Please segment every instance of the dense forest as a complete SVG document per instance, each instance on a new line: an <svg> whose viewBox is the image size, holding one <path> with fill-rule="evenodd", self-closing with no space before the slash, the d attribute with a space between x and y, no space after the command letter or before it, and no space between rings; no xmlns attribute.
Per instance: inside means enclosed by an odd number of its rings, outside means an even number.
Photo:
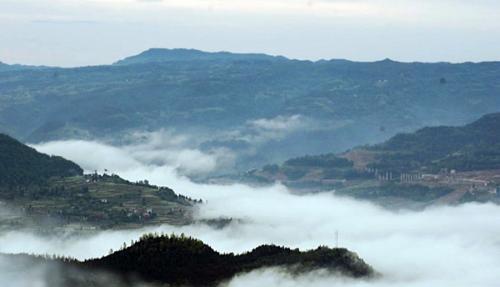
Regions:
<svg viewBox="0 0 500 287"><path fill-rule="evenodd" d="M231 253L221 254L199 240L183 236L146 234L137 242L132 242L131 246L124 245L120 250L98 259L93 259L81 262L70 258L32 257L25 255L0 255L0 259L7 258L13 262L22 260L31 268L39 267L43 264L58 263L60 267L51 269L60 270L59 286L104 286L100 281L106 273L117 282L144 282L164 284L171 286L215 286L223 281L231 279L234 275L267 267L283 267L289 272L297 274L321 269L346 276L358 278L369 277L375 275L373 268L352 252L343 248L334 248L322 247L304 252L294 249L272 245L262 245L249 252L237 255ZM130 286L125 284L120 286Z"/></svg>
<svg viewBox="0 0 500 287"><path fill-rule="evenodd" d="M66 177L79 175L83 175L83 170L76 164L61 157L51 156L37 152L37 151L4 134L0 134L0 187L11 187L37 185L42 184L52 177Z"/></svg>
<svg viewBox="0 0 500 287"><path fill-rule="evenodd" d="M129 274L134 273L149 281L155 281L178 285L191 285L200 286L215 285L223 280L228 279L238 273L251 271L264 267L288 267L295 272L301 272L319 269L326 269L333 272L338 272L350 277L362 277L374 274L372 268L355 254L343 248L332 249L325 247L320 247L314 250L302 252L297 249L292 249L270 245L265 245L258 247L251 251L240 255L228 254L221 254L199 240L182 236L157 236L149 234L142 237L140 241L129 247L102 258L85 262L89 266L102 268L122 274Z"/></svg>

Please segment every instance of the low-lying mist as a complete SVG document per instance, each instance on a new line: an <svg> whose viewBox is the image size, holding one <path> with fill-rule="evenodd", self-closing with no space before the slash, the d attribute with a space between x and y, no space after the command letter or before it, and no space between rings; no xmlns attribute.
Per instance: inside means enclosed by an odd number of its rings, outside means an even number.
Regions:
<svg viewBox="0 0 500 287"><path fill-rule="evenodd" d="M389 211L368 203L335 196L331 193L314 194L301 196L292 194L283 186L278 184L271 187L256 188L243 185L220 186L196 184L176 173L176 167L159 160L164 156L160 152L148 153L143 144L139 153L130 146L125 148L113 147L98 142L69 141L51 143L35 146L39 151L63 156L80 164L87 170L108 170L132 181L147 179L154 184L171 187L178 193L205 200L195 216L199 219L209 219L221 217L238 219L222 229L217 229L201 224L179 227L165 225L137 230L108 231L81 238L47 238L21 232L4 233L0 235L0 252L11 253L23 252L41 254L49 253L71 256L81 259L102 256L126 243L137 239L144 232L184 233L202 240L219 251L230 252L243 252L265 243L271 243L304 249L314 248L320 245L336 246L335 233L339 232L339 245L356 252L384 276L368 281L358 281L341 278L318 272L298 277L289 275L277 269L260 270L238 276L229 282L228 286L414 286L422 287L443 286L498 286L498 275L500 271L500 207L490 204L469 204L458 206L446 206L429 208L423 211ZM198 160L194 157L186 164L196 165Z"/></svg>

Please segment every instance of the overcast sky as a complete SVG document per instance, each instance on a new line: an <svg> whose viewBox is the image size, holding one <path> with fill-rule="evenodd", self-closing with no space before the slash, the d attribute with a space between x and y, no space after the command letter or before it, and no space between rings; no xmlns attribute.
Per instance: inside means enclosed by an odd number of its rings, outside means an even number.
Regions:
<svg viewBox="0 0 500 287"><path fill-rule="evenodd" d="M209 51L258 52L281 55L298 59L343 58L354 60L370 61L388 58L401 61L450 61L455 62L500 60L500 1L494 0L276 0L0 0L0 61L11 63L68 66L107 64L152 47L179 48L195 48Z"/></svg>

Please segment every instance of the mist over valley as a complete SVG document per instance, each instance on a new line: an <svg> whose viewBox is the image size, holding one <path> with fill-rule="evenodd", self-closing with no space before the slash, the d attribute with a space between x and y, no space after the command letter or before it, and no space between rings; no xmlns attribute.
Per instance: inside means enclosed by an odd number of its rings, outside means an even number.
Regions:
<svg viewBox="0 0 500 287"><path fill-rule="evenodd" d="M0 4L0 287L331 287L497 287L500 270L500 83L499 23L500 5L494 1L280 0L24 0L2 0Z"/></svg>

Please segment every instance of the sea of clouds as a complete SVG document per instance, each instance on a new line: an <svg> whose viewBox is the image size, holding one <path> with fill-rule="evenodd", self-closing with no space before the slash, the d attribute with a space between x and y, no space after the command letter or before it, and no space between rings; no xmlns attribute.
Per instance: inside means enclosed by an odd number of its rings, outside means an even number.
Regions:
<svg viewBox="0 0 500 287"><path fill-rule="evenodd" d="M352 280L317 272L294 278L279 269L265 269L238 276L225 285L232 286L414 286L422 287L464 286L498 286L498 275L500 271L500 207L492 204L472 204L434 207L421 211L389 211L369 203L338 197L331 193L300 195L291 194L283 185L256 188L243 185L210 185L193 183L187 177L179 176L177 166L165 158L171 157L167 149L151 148L154 144L141 144L116 147L97 142L81 141L60 141L33 146L41 152L63 156L76 162L89 171L107 169L131 181L148 179L151 183L171 187L177 192L195 198L206 200L195 216L199 219L225 217L238 219L225 228L217 229L201 224L178 227L166 225L146 228L141 230L108 231L81 238L49 238L23 232L9 232L0 235L0 252L11 253L61 254L83 259L102 256L126 243L137 239L145 232L183 233L200 239L219 251L228 252L243 252L265 243L271 243L304 249L314 248L320 245L336 246L335 235L339 231L339 245L355 252L382 274L381 278L370 280ZM205 158L194 156L183 164L187 166L205 165Z"/></svg>

